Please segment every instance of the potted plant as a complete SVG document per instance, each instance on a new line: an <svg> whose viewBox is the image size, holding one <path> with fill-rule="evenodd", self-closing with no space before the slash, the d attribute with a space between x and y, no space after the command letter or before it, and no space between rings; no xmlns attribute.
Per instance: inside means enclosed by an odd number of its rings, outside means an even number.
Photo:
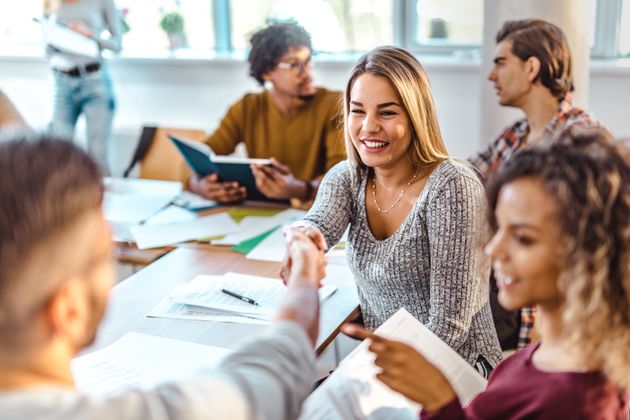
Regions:
<svg viewBox="0 0 630 420"><path fill-rule="evenodd" d="M162 15L160 22L160 26L168 36L169 42L169 48L173 49L186 46L187 42L184 30L184 19L180 12L176 11L172 11Z"/></svg>

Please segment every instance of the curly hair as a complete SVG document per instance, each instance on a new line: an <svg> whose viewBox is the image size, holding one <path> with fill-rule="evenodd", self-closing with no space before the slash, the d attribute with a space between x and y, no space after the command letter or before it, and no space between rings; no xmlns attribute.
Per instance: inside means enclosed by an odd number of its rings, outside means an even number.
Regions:
<svg viewBox="0 0 630 420"><path fill-rule="evenodd" d="M589 129L570 127L540 146L518 152L513 158L505 163L489 182L488 195L491 209L495 209L500 188L518 179L529 177L540 180L549 196L554 199L561 215L558 222L563 233L564 243L559 251L562 269L558 281L558 287L564 299L563 322L563 335L572 348L577 349L584 362L601 370L611 382L621 387L630 387L630 167L618 145L613 143L607 131L600 129Z"/></svg>
<svg viewBox="0 0 630 420"><path fill-rule="evenodd" d="M526 19L527 20L506 21L496 35L496 44L506 40L512 42L512 53L524 61L534 56L539 60L541 65L540 70L535 80L539 80L555 97L561 100L570 92L574 90L572 71L571 54L567 40L561 29L555 25L544 20Z"/></svg>
<svg viewBox="0 0 630 420"><path fill-rule="evenodd" d="M262 76L276 67L280 59L289 49L304 46L312 50L310 35L304 28L296 23L273 23L265 28L254 33L250 40L251 47L248 60L250 68L249 75L256 79L261 86L265 84Z"/></svg>

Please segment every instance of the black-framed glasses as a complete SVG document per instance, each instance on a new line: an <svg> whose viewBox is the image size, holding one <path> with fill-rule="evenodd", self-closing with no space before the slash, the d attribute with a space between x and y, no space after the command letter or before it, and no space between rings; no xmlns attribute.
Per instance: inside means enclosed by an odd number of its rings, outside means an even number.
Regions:
<svg viewBox="0 0 630 420"><path fill-rule="evenodd" d="M299 60L284 62L279 62L277 65L278 68L285 70L287 70L299 75L303 73L306 69L312 67L312 61L310 57L307 61L297 61Z"/></svg>

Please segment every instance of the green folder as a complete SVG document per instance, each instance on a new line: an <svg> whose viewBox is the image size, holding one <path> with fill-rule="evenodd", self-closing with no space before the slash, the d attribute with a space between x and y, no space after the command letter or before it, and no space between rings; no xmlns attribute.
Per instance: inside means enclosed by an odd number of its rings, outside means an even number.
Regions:
<svg viewBox="0 0 630 420"><path fill-rule="evenodd" d="M244 254L248 254L250 252L267 237L275 231L281 227L278 226L250 239L246 240L231 248L233 251Z"/></svg>

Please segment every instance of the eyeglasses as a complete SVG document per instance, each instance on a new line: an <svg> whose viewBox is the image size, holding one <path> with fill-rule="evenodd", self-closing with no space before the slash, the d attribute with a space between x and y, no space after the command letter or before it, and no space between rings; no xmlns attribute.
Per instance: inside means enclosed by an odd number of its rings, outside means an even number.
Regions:
<svg viewBox="0 0 630 420"><path fill-rule="evenodd" d="M312 67L312 62L310 58L308 60L304 61L278 62L277 67L284 70L288 70L298 75L302 74L306 69Z"/></svg>

